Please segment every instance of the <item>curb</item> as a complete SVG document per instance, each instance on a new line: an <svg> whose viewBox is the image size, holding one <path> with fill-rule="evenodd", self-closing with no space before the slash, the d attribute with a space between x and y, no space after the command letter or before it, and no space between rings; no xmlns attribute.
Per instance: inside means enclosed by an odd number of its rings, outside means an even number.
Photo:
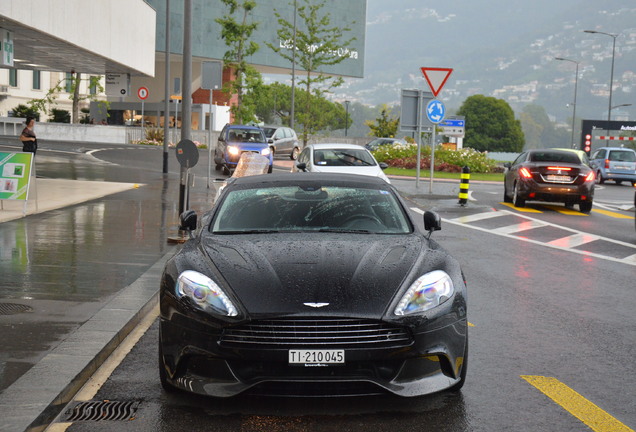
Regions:
<svg viewBox="0 0 636 432"><path fill-rule="evenodd" d="M59 413L138 323L156 306L158 299L159 280L165 263L176 251L176 247L168 247L168 252L135 281L121 291L98 312L0 395L0 431L42 431L57 417Z"/></svg>

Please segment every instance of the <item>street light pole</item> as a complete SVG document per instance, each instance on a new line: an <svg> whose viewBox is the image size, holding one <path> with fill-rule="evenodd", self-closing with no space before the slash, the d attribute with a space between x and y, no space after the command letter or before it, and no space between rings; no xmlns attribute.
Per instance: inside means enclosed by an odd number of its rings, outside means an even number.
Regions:
<svg viewBox="0 0 636 432"><path fill-rule="evenodd" d="M596 34L601 34L606 35L612 37L613 41L612 55L611 72L610 76L609 99L608 107L607 128L607 137L609 137L609 132L611 117L612 102L613 82L614 66L615 56L615 52L616 38L620 35L591 30L584 30L585 33ZM606 145L609 145L609 142L606 138Z"/></svg>
<svg viewBox="0 0 636 432"><path fill-rule="evenodd" d="M348 133L348 117L349 103L351 103L347 100L345 100L346 115L345 120L345 137L347 137Z"/></svg>
<svg viewBox="0 0 636 432"><path fill-rule="evenodd" d="M576 147L575 146L574 141L575 125L577 101L577 90L579 70L579 64L580 62L570 59L559 57L555 57L555 61L556 60L571 62L576 64L576 73L575 78L573 110L572 119L571 144L572 148Z"/></svg>

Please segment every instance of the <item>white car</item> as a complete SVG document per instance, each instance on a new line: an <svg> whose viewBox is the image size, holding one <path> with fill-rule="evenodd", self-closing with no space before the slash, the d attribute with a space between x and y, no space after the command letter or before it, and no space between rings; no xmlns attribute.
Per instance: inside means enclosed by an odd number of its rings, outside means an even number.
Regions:
<svg viewBox="0 0 636 432"><path fill-rule="evenodd" d="M371 153L365 148L359 145L330 143L328 144L311 144L304 148L292 169L293 172L317 172L338 173L357 174L378 177L390 184L390 181L383 171L388 165L384 163L378 163Z"/></svg>

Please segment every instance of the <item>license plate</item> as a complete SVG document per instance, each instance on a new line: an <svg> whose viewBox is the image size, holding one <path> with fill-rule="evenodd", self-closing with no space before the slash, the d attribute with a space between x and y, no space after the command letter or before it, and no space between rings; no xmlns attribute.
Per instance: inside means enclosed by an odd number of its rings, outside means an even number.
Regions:
<svg viewBox="0 0 636 432"><path fill-rule="evenodd" d="M618 170L630 170L632 169L628 166L616 165L613 167Z"/></svg>
<svg viewBox="0 0 636 432"><path fill-rule="evenodd" d="M289 350L289 364L303 364L307 365L322 364L328 365L329 364L345 364L345 354L344 350Z"/></svg>
<svg viewBox="0 0 636 432"><path fill-rule="evenodd" d="M568 176L558 175L547 175L546 178L548 181L561 182L570 182L571 180L572 179Z"/></svg>

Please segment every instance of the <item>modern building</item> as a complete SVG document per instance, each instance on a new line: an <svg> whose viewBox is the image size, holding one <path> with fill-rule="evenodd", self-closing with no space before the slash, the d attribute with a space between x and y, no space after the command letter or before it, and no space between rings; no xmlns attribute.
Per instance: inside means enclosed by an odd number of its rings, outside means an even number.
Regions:
<svg viewBox="0 0 636 432"><path fill-rule="evenodd" d="M13 106L43 94L72 71L90 74L124 76L127 83L125 94L112 94L105 84L110 110L109 123L134 122L141 114L143 104L145 119L152 124L162 125L166 97L175 102L182 98L181 94L184 29L184 0L33 0L1 0L0 5L0 28L12 33L15 60L12 65L0 64L0 100L0 116L7 115ZM193 13L191 29L192 53L192 128L202 129L211 124L213 130L219 130L229 119L229 106L233 101L222 92L214 90L210 99L210 90L202 88L202 66L205 62L222 60L227 47L221 37L221 26L215 20L228 14L227 7L221 1L191 0ZM279 16L292 24L296 10L296 28L305 30L301 8L320 3L306 0L258 0L250 19L259 24L252 38L261 48L247 60L263 74L280 74L284 79L289 78L293 69L299 76L303 71L271 49L269 44L291 51L291 42L278 39ZM333 55L346 57L344 61L324 68L323 73L346 77L363 77L366 15L366 0L325 0L320 12L329 14L332 25L350 29L346 36L354 41ZM170 75L167 82L171 94L166 95L166 36L168 32ZM91 116L100 120L104 114L92 103ZM169 116L173 124L178 112L177 103L171 103L175 110ZM231 71L223 69L223 81L231 79ZM142 88L146 97L142 102L138 95ZM63 93L56 103L62 104ZM91 92L87 87L82 92Z"/></svg>

